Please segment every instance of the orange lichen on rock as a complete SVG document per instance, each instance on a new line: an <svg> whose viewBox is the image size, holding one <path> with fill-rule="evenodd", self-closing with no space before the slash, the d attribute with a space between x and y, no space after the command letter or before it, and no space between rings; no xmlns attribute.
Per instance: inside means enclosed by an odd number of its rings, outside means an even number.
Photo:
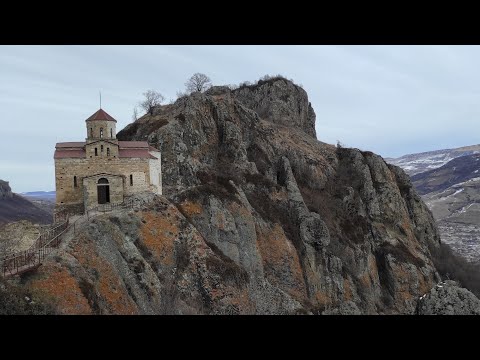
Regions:
<svg viewBox="0 0 480 360"><path fill-rule="evenodd" d="M239 217L247 219L251 219L253 222L253 217L250 211L245 206L240 204L236 202L229 202L227 206L227 208L234 217Z"/></svg>
<svg viewBox="0 0 480 360"><path fill-rule="evenodd" d="M178 205L184 213L189 216L198 215L202 213L202 208L200 204L196 203L187 200Z"/></svg>
<svg viewBox="0 0 480 360"><path fill-rule="evenodd" d="M408 240L411 241L416 242L415 236L412 228L412 224L410 219L409 218L406 213L402 216L402 220L401 225L403 229L407 235Z"/></svg>
<svg viewBox="0 0 480 360"><path fill-rule="evenodd" d="M255 312L254 307L250 298L248 290L246 288L236 292L235 296L230 299L230 303L236 308L239 309L240 314L254 314Z"/></svg>
<svg viewBox="0 0 480 360"><path fill-rule="evenodd" d="M142 225L140 229L141 236L140 241L153 255L158 262L165 266L174 266L175 261L174 254L174 241L177 237L180 231L177 225L180 220L177 213L170 213L171 216L163 216L150 212L143 212L142 217L145 222ZM171 211L170 207L167 211Z"/></svg>
<svg viewBox="0 0 480 360"><path fill-rule="evenodd" d="M215 224L217 228L221 230L225 230L225 225L226 221L225 216L223 212L217 212L215 217L215 221L214 226Z"/></svg>
<svg viewBox="0 0 480 360"><path fill-rule="evenodd" d="M322 307L327 306L332 304L332 300L326 293L321 291L316 291L318 292L315 292L313 297L318 307Z"/></svg>
<svg viewBox="0 0 480 360"><path fill-rule="evenodd" d="M61 314L74 315L87 315L92 314L92 310L87 300L83 294L76 279L73 277L65 267L55 266L52 264L47 264L42 266L40 276L33 278L30 283L31 288L36 290L39 293L53 299L58 310Z"/></svg>
<svg viewBox="0 0 480 360"><path fill-rule="evenodd" d="M434 285L433 281L432 280L427 278L417 269L418 278L419 286L418 288L419 294L423 295L424 294L430 291Z"/></svg>
<svg viewBox="0 0 480 360"><path fill-rule="evenodd" d="M80 265L86 269L95 269L99 280L95 280L92 284L98 293L98 296L106 303L108 310L102 313L119 314L137 314L137 309L135 304L128 294L128 292L121 280L114 270L113 266L104 259L99 256L94 247L95 245L87 239L76 244L71 254L76 257Z"/></svg>
<svg viewBox="0 0 480 360"><path fill-rule="evenodd" d="M361 275L359 279L363 286L364 286L368 288L372 287L372 285L378 282L378 271L376 263L375 257L371 255L369 255L367 260L367 264L366 271Z"/></svg>
<svg viewBox="0 0 480 360"><path fill-rule="evenodd" d="M347 301L352 300L353 296L352 290L351 286L350 281L347 277L346 279L345 277L343 285L344 291L344 300Z"/></svg>
<svg viewBox="0 0 480 360"><path fill-rule="evenodd" d="M393 264L392 267L394 273L397 280L395 284L396 284L394 291L395 292L394 296L397 301L403 302L411 300L413 297L411 286L415 279L412 278L412 274L404 269L404 266L401 264Z"/></svg>
<svg viewBox="0 0 480 360"><path fill-rule="evenodd" d="M360 281L363 287L368 288L372 287L371 286L371 281L370 274L368 272L364 272L359 278Z"/></svg>
<svg viewBox="0 0 480 360"><path fill-rule="evenodd" d="M301 267L299 258L295 248L291 242L286 236L282 228L279 224L275 224L273 228L259 225L256 226L257 236L257 240L267 277L272 283L278 286L299 300L306 298L306 288Z"/></svg>

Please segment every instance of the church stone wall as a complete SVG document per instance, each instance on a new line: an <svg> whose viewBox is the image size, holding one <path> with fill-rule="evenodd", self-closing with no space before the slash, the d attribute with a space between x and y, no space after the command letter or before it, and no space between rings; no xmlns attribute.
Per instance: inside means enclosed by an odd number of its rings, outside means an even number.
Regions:
<svg viewBox="0 0 480 360"><path fill-rule="evenodd" d="M111 142L107 140L97 140L93 142L88 144L87 144L85 148L86 152L86 157L94 159L95 158L112 158L114 159L119 157L119 153L118 142L117 140L112 140ZM95 155L95 149L97 149L97 155ZM110 149L109 156L108 153L108 149ZM103 145L103 151L101 150Z"/></svg>
<svg viewBox="0 0 480 360"><path fill-rule="evenodd" d="M57 188L56 199L57 205L83 203L84 194L83 191L83 179L88 176L100 174L111 174L120 175L124 177L122 189L124 195L131 195L143 191L152 191L150 184L150 180L149 159L129 158L115 158L98 157L90 159L76 159L72 158L60 159L55 159L56 190ZM77 176L77 187L74 187L74 176ZM130 174L133 178L133 186L130 185Z"/></svg>
<svg viewBox="0 0 480 360"><path fill-rule="evenodd" d="M100 129L103 128L103 139L116 139L116 123L112 121L104 120L97 120L93 121L87 121L86 123L88 135L87 141L97 140L100 139ZM91 135L93 129L93 137ZM112 133L113 137L110 137Z"/></svg>
<svg viewBox="0 0 480 360"><path fill-rule="evenodd" d="M156 193L161 195L162 193L162 187L161 164L161 153L159 152L155 152L151 151L152 155L158 158L159 159L150 159L149 162L150 176L152 187L152 191Z"/></svg>
<svg viewBox="0 0 480 360"><path fill-rule="evenodd" d="M108 174L100 174L93 176L84 178L83 183L84 203L86 209L90 209L98 205L98 195L97 188L98 180L102 178L106 178L109 183L110 203L113 204L122 203L124 198L124 177L116 175Z"/></svg>
<svg viewBox="0 0 480 360"><path fill-rule="evenodd" d="M116 122L101 109L89 118L94 120L86 121L87 134L84 158L60 158L65 155L60 152L59 158L55 159L56 205L56 212L64 210L71 213L79 213L98 205L98 180L105 177L109 183L110 203L123 203L124 197L146 191L162 194L161 161L159 150L149 152L160 159L132 158L119 158L118 140L116 138ZM129 154L135 154L134 150Z"/></svg>

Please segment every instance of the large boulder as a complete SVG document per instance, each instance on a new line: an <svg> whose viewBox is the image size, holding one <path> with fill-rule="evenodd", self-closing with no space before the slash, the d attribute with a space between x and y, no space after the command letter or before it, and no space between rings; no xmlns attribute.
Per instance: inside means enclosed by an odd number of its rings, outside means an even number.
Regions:
<svg viewBox="0 0 480 360"><path fill-rule="evenodd" d="M449 280L441 282L431 289L428 293L423 295L418 301L416 313L420 315L480 315L480 300L472 293L468 290L459 286L459 284L454 281Z"/></svg>

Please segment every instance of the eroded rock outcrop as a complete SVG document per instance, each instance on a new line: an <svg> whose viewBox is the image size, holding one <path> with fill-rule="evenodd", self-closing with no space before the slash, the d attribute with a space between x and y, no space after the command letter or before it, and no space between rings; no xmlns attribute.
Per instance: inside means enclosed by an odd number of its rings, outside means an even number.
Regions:
<svg viewBox="0 0 480 360"><path fill-rule="evenodd" d="M0 200L1 200L14 197L13 196L13 194L9 185L9 183L3 180L0 180Z"/></svg>
<svg viewBox="0 0 480 360"><path fill-rule="evenodd" d="M212 313L244 314L258 313L367 314L414 313L418 298L430 290L440 279L432 263L430 251L439 246L439 237L431 214L416 193L402 170L386 164L380 156L355 149L340 148L320 142L315 138L314 113L303 90L285 79L275 79L232 91L225 87L215 87L203 94L195 93L155 110L154 116L145 116L118 133L118 138L124 140L147 140L162 151L163 181L165 197L158 197L140 211L121 215L106 215L95 220L56 258L25 279L29 286L50 292L60 299L59 307L63 313Z"/></svg>
<svg viewBox="0 0 480 360"><path fill-rule="evenodd" d="M480 315L480 300L472 293L468 290L459 286L455 281L448 280L438 284L420 298L417 307L416 314L423 315Z"/></svg>

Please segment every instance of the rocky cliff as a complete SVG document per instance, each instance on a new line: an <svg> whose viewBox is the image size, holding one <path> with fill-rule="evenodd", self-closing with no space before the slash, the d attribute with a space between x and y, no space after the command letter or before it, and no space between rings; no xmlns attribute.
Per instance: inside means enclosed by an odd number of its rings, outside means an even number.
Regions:
<svg viewBox="0 0 480 360"><path fill-rule="evenodd" d="M454 281L447 280L438 284L429 292L421 297L419 300L416 313L420 315L480 315L480 300L472 293L466 289L461 287Z"/></svg>
<svg viewBox="0 0 480 360"><path fill-rule="evenodd" d="M152 116L145 116L125 128L117 137L122 140L147 140L162 151L163 179L165 196L157 197L137 211L126 211L97 217L54 257L35 272L24 276L22 282L56 301L61 313L155 313L274 314L297 313L371 314L414 313L418 298L429 291L440 279L431 261L431 252L439 246L440 240L431 214L413 188L408 176L399 168L385 163L379 155L354 149L340 148L317 141L315 134L315 115L304 90L287 80L278 78L234 90L218 87L178 99L175 103L159 107Z"/></svg>
<svg viewBox="0 0 480 360"><path fill-rule="evenodd" d="M11 191L11 187L10 189L9 183L3 180L0 180L0 200L2 200L9 199L13 197L13 193Z"/></svg>

